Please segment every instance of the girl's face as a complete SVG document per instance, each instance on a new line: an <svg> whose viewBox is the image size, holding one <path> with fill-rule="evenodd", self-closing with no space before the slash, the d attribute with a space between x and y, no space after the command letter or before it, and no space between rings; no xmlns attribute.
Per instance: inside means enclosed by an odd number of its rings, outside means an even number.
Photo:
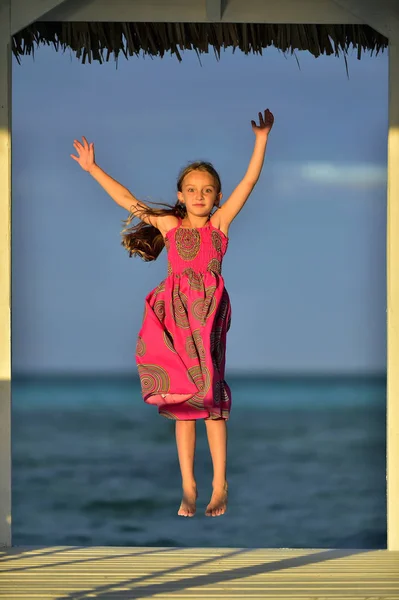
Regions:
<svg viewBox="0 0 399 600"><path fill-rule="evenodd" d="M205 171L193 170L185 176L182 182L182 191L176 194L180 202L186 205L187 212L196 216L208 216L215 205L218 206L222 197L222 193L217 193L217 184L213 176L209 173Z"/></svg>

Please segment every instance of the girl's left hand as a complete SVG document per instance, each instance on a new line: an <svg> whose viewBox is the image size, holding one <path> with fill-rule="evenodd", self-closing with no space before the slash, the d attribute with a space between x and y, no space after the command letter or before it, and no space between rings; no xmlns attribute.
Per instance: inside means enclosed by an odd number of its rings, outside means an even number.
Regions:
<svg viewBox="0 0 399 600"><path fill-rule="evenodd" d="M266 109L263 116L261 112L259 112L259 124L258 126L254 120L251 121L252 128L256 136L260 134L267 136L272 128L274 123L274 117L270 110Z"/></svg>

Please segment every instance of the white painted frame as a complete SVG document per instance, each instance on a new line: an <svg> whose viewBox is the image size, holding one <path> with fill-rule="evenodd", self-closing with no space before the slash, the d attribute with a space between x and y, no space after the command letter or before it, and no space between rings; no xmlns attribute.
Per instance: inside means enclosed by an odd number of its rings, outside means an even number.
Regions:
<svg viewBox="0 0 399 600"><path fill-rule="evenodd" d="M389 38L389 105L387 223L387 516L388 550L399 550L399 3L394 0L281 0L174 0L0 0L0 546L11 546L11 101L11 36L36 20L65 21L230 22L343 24L348 23L366 23Z"/></svg>

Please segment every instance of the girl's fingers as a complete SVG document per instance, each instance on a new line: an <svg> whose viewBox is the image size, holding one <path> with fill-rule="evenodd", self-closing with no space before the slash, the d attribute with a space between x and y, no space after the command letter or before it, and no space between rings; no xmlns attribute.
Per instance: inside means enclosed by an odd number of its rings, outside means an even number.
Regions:
<svg viewBox="0 0 399 600"><path fill-rule="evenodd" d="M72 159L73 158L76 162L77 161L79 160L79 158L72 154L70 155Z"/></svg>
<svg viewBox="0 0 399 600"><path fill-rule="evenodd" d="M258 113L259 121L259 125L253 120L251 120L251 126L259 129L263 129L267 127L271 128L272 125L274 121L274 117L273 115L268 108L263 111Z"/></svg>
<svg viewBox="0 0 399 600"><path fill-rule="evenodd" d="M83 136L82 135L83 144L85 149L88 149L88 144L87 139Z"/></svg>

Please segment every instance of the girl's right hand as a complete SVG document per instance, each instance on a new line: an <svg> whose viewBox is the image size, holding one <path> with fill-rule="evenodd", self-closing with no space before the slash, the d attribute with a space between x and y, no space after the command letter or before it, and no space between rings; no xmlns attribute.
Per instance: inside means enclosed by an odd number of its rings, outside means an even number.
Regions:
<svg viewBox="0 0 399 600"><path fill-rule="evenodd" d="M86 138L83 135L82 138L83 144L78 141L79 140L74 140L73 145L79 156L76 156L72 154L70 155L75 161L79 163L83 170L90 172L95 164L94 149L94 143L88 143Z"/></svg>

